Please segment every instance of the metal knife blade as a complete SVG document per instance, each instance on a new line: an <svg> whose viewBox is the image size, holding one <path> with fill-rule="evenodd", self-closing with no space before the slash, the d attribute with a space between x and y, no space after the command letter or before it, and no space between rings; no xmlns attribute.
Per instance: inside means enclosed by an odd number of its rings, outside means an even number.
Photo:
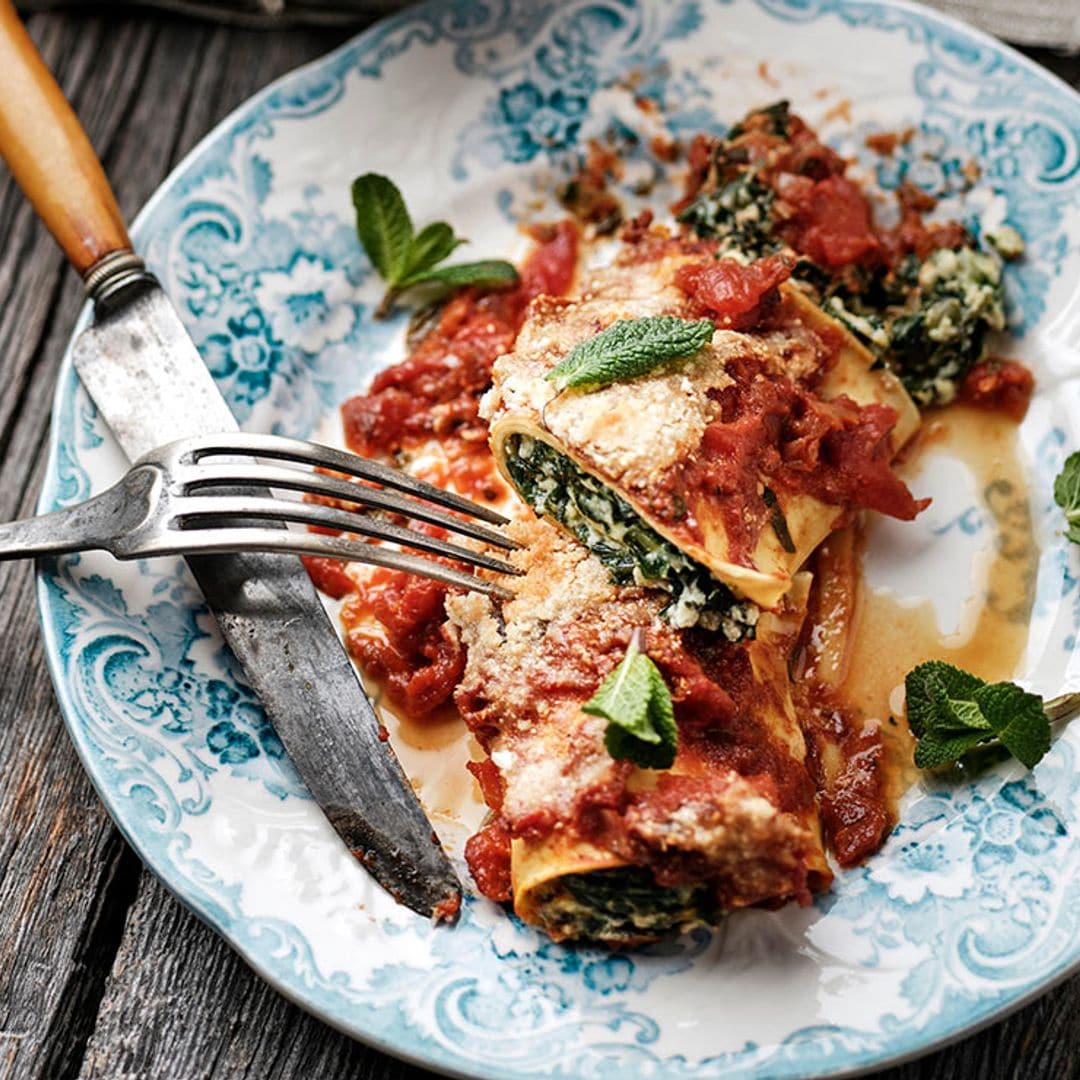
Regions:
<svg viewBox="0 0 1080 1080"><path fill-rule="evenodd" d="M347 847L395 898L421 914L448 917L458 910L460 884L389 744L379 739L379 720L299 558L251 553L190 557L187 561L222 631L306 785ZM128 457L134 460L157 446L187 436L238 430L237 424L168 297L152 283L83 332L72 349L76 370Z"/></svg>

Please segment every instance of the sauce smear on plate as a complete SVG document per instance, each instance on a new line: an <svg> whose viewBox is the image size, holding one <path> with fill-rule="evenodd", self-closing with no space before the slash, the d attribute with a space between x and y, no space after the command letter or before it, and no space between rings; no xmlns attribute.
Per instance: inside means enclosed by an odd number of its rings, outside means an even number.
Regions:
<svg viewBox="0 0 1080 1080"><path fill-rule="evenodd" d="M904 675L921 662L938 658L990 681L1011 680L1020 667L1027 641L1038 559L1025 480L1019 459L1015 421L1005 413L958 404L928 418L903 471L914 473L922 457L937 450L963 462L972 472L991 526L977 563L983 585L967 602L960 627L954 632L941 631L933 603L926 597L908 601L885 589L873 589L863 580L860 568L867 536L851 528L829 538L816 557L816 567L829 587L814 589L799 682L800 708L824 793L822 815L842 865L859 861L895 823L897 801L919 774L912 763L913 738L902 718Z"/></svg>

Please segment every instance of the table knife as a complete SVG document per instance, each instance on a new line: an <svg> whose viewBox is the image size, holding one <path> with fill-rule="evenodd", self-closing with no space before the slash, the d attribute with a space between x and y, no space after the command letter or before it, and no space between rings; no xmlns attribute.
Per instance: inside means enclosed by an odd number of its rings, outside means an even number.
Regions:
<svg viewBox="0 0 1080 1080"><path fill-rule="evenodd" d="M460 902L460 884L389 744L379 738L379 720L301 562L294 556L251 554L188 557L188 562L211 610L305 784L348 849L395 898L421 914L452 921ZM187 436L237 430L237 424L168 297L132 249L120 211L88 139L8 0L0 0L0 150L15 178L83 280L94 307L94 324L76 340L73 355L78 374L128 457L133 460L158 445Z"/></svg>

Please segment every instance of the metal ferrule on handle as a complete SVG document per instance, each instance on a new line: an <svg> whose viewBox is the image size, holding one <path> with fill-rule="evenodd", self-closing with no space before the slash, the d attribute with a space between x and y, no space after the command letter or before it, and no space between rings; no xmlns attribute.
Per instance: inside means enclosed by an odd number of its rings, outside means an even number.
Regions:
<svg viewBox="0 0 1080 1080"><path fill-rule="evenodd" d="M122 305L133 292L156 283L156 278L148 271L142 258L128 247L108 254L90 267L83 276L84 285L88 298L93 302L97 316L101 318Z"/></svg>

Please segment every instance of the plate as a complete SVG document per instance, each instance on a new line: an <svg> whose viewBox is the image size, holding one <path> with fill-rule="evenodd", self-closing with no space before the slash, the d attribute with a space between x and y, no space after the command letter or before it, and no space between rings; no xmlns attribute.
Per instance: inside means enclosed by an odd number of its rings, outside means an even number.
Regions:
<svg viewBox="0 0 1080 1080"><path fill-rule="evenodd" d="M456 929L434 928L391 902L346 853L307 796L251 691L243 684L180 560L122 564L89 554L45 565L37 589L48 658L66 721L86 768L118 825L149 867L277 989L336 1027L393 1053L451 1073L505 1078L532 1075L816 1076L856 1071L920 1052L986 1022L1064 977L1080 963L1080 724L1065 733L1033 773L1004 766L975 783L921 783L906 797L902 823L877 858L845 874L812 908L735 914L721 928L626 954L556 946L482 899L468 898ZM646 131L657 119L640 99L657 100L675 134L720 129L750 106L785 96L885 189L905 177L938 194L977 231L1008 219L1029 239L1028 258L1007 270L1013 351L1035 367L1040 387L1020 434L1039 551L1024 681L1045 694L1080 686L1078 554L1061 537L1050 485L1067 451L1080 445L1080 98L1048 74L993 40L916 6L860 0L490 0L458 0L413 7L262 92L225 121L182 163L139 217L134 236L180 310L229 404L247 429L303 435L332 426L336 406L401 351L402 323L371 320L380 289L354 238L348 182L368 168L397 178L419 220L445 217L469 237L478 256L520 252L518 225L593 135ZM875 556L874 572L903 592L932 596L943 624L960 619L976 555L992 527L969 473L941 469L927 480L937 500L900 545ZM110 484L126 464L67 359L59 379L42 511L69 505ZM473 810L450 814L446 752L404 749L445 840L458 853ZM889 158L868 153L865 134L914 127L916 135ZM644 138L630 154L626 185L652 182Z"/></svg>

